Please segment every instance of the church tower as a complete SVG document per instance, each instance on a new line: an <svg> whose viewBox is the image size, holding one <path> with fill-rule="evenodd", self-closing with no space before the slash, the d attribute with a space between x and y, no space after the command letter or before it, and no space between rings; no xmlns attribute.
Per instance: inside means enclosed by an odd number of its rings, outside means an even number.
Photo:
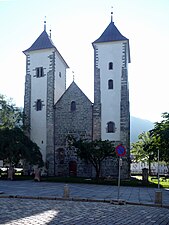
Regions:
<svg viewBox="0 0 169 225"><path fill-rule="evenodd" d="M40 148L43 158L44 162L48 163L49 170L49 174L53 174L54 166L52 165L54 154L54 111L53 107L56 102L65 91L66 87L66 69L69 67L53 43L51 39L51 35L49 36L46 31L46 20L44 23L44 30L36 40L31 46L31 47L24 51L24 53L26 56L26 69L25 90L24 103L25 121L25 125L29 127L29 135L32 141L34 141Z"/></svg>
<svg viewBox="0 0 169 225"><path fill-rule="evenodd" d="M129 158L130 148L130 123L129 100L128 71L128 63L130 63L130 56L129 41L126 37L122 35L114 24L112 14L110 23L98 39L93 42L94 54L94 95L93 118L93 139L98 139L114 141L116 145L118 144L122 144L126 147L127 151L127 155Z"/></svg>

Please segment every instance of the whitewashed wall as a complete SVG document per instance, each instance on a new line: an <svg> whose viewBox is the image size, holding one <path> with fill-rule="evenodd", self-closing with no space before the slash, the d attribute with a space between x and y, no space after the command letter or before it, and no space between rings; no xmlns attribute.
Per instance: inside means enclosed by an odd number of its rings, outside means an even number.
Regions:
<svg viewBox="0 0 169 225"><path fill-rule="evenodd" d="M98 44L98 59L99 57L98 65L99 69L100 67L101 87L101 102L102 106L101 117L101 134L102 140L107 140L105 139L113 140L117 141L120 140L120 112L121 90L121 83L122 61L122 43L120 42L113 42L115 43L110 43ZM115 133L108 133L106 132L107 122L110 122L108 121L112 121L115 123L116 131ZM113 90L108 89L108 82L109 78L113 80ZM109 62L113 62L113 70L109 70Z"/></svg>
<svg viewBox="0 0 169 225"><path fill-rule="evenodd" d="M41 50L35 51L30 52L30 62L31 84L31 136L31 140L35 142L40 148L41 152L43 156L43 160L46 161L46 146L47 142L46 138L47 138L46 132L47 123L46 125L47 97L47 75L49 71L50 65L50 59L48 56L53 54L54 49L45 49ZM60 56L56 50L55 53L55 88L55 102L59 99L62 94L64 93L66 85L66 68L65 64ZM37 67L43 67L45 76L39 78L35 77L36 72L35 69ZM36 107L35 106L37 99L41 99L43 105L42 110L38 111L36 111ZM59 76L59 72L61 72L61 77Z"/></svg>
<svg viewBox="0 0 169 225"><path fill-rule="evenodd" d="M66 89L66 68L65 64L58 53L56 51L55 58L55 98L54 103L56 103L61 96L65 91ZM59 74L60 72L61 76Z"/></svg>
<svg viewBox="0 0 169 225"><path fill-rule="evenodd" d="M46 160L46 121L47 91L47 74L49 70L49 66L50 60L48 57L51 53L52 55L52 50L41 50L39 51L32 51L30 54L30 63L31 83L31 133L31 140L35 142L40 148L44 160ZM44 77L38 78L34 77L36 72L35 69L37 67L41 67L45 68L44 71L45 76ZM43 106L41 111L36 111L36 109L34 106L37 99L41 99L44 106Z"/></svg>

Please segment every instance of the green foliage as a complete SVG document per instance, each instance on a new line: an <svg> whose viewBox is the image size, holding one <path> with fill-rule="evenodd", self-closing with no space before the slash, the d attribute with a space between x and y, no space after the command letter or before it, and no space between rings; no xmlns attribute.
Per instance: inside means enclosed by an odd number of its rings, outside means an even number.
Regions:
<svg viewBox="0 0 169 225"><path fill-rule="evenodd" d="M160 122L155 123L155 125L154 129L150 131L151 137L154 138L155 142L156 145L160 152L160 161L163 161L167 163L168 165L169 161L169 113L163 113L162 116L163 120Z"/></svg>
<svg viewBox="0 0 169 225"><path fill-rule="evenodd" d="M143 132L143 133L139 135L139 140L135 143L132 144L132 146L131 155L132 153L134 157L134 161L138 162L140 161L144 162L148 162L149 166L149 174L151 174L151 162L157 160L157 152L156 139L150 135L150 132Z"/></svg>
<svg viewBox="0 0 169 225"><path fill-rule="evenodd" d="M96 178L98 179L100 177L101 163L104 159L110 156L115 156L115 149L113 143L107 140L103 141L99 140L92 141L88 141L80 139L81 140L75 141L74 139L73 144L73 146L76 147L77 151L77 155L82 159L86 161L91 163L94 167L96 171Z"/></svg>
<svg viewBox="0 0 169 225"><path fill-rule="evenodd" d="M21 109L17 107L13 104L11 99L9 100L4 97L6 96L0 95L0 159L4 160L5 163L9 163L11 165L16 165L18 164L20 160L25 160L31 164L34 165L39 164L37 165L42 166L43 164L42 156L38 146L34 143L24 134L23 129L23 113Z"/></svg>
<svg viewBox="0 0 169 225"><path fill-rule="evenodd" d="M29 139L20 128L14 127L16 128L10 129L8 128L0 129L0 159L4 160L5 163L8 163L15 166L19 163L20 160L25 160L31 164L31 165L35 165L38 164L39 166L43 166L43 162L41 153L38 146Z"/></svg>
<svg viewBox="0 0 169 225"><path fill-rule="evenodd" d="M23 115L22 109L15 106L15 104L13 104L11 99L6 99L5 96L4 96L0 94L0 129L4 128L8 128L7 127L11 129L15 127L22 127L22 123Z"/></svg>
<svg viewBox="0 0 169 225"><path fill-rule="evenodd" d="M133 144L132 145L132 150L131 152L134 156L135 161L148 161L150 165L151 161L157 161L157 157L158 151L159 149L160 157L160 161L164 161L168 166L169 164L169 113L166 112L162 114L162 118L163 118L161 122L156 122L154 128L148 132L144 133L139 136L139 141Z"/></svg>
<svg viewBox="0 0 169 225"><path fill-rule="evenodd" d="M156 148L154 144L154 141L152 137L150 136L150 132L143 132L143 133L139 135L139 140L135 143L132 144L132 148L131 152L134 156L134 159L136 162L143 161L143 162L147 161L151 160L149 161L155 160L157 155Z"/></svg>

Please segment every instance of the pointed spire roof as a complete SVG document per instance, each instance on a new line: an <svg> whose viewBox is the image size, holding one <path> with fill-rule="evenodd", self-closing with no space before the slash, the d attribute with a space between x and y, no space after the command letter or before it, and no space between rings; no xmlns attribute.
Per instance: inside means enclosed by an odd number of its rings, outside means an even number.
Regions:
<svg viewBox="0 0 169 225"><path fill-rule="evenodd" d="M128 40L127 38L122 35L114 24L114 22L113 22L111 17L111 21L110 23L99 38L92 43L96 43L108 42L117 41L121 41Z"/></svg>
<svg viewBox="0 0 169 225"><path fill-rule="evenodd" d="M32 51L44 49L55 48L55 47L52 41L48 35L45 29L36 40L31 46L31 47L24 51L24 53L30 51Z"/></svg>
<svg viewBox="0 0 169 225"><path fill-rule="evenodd" d="M55 46L51 39L51 32L49 37L48 33L47 35L46 28L46 19L44 22L44 30L36 40L31 46L31 47L27 49L24 51L23 52L25 55L27 52L36 51L34 50L50 49L54 48L55 50L61 58L65 64L67 68L69 68L68 64L66 62Z"/></svg>

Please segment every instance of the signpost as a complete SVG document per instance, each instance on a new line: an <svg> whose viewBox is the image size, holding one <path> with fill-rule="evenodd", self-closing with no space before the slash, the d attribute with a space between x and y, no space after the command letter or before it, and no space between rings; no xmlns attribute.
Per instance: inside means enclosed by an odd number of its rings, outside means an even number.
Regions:
<svg viewBox="0 0 169 225"><path fill-rule="evenodd" d="M120 157L125 156L126 152L126 151L125 147L120 144L117 146L116 145L115 151L116 149L116 154Z"/></svg>
<svg viewBox="0 0 169 225"><path fill-rule="evenodd" d="M126 152L126 150L124 146L120 144L117 146L116 146L115 150L117 155L119 156L119 169L118 184L118 199L119 201L120 189L120 177L122 162L122 158L120 157L125 156Z"/></svg>

